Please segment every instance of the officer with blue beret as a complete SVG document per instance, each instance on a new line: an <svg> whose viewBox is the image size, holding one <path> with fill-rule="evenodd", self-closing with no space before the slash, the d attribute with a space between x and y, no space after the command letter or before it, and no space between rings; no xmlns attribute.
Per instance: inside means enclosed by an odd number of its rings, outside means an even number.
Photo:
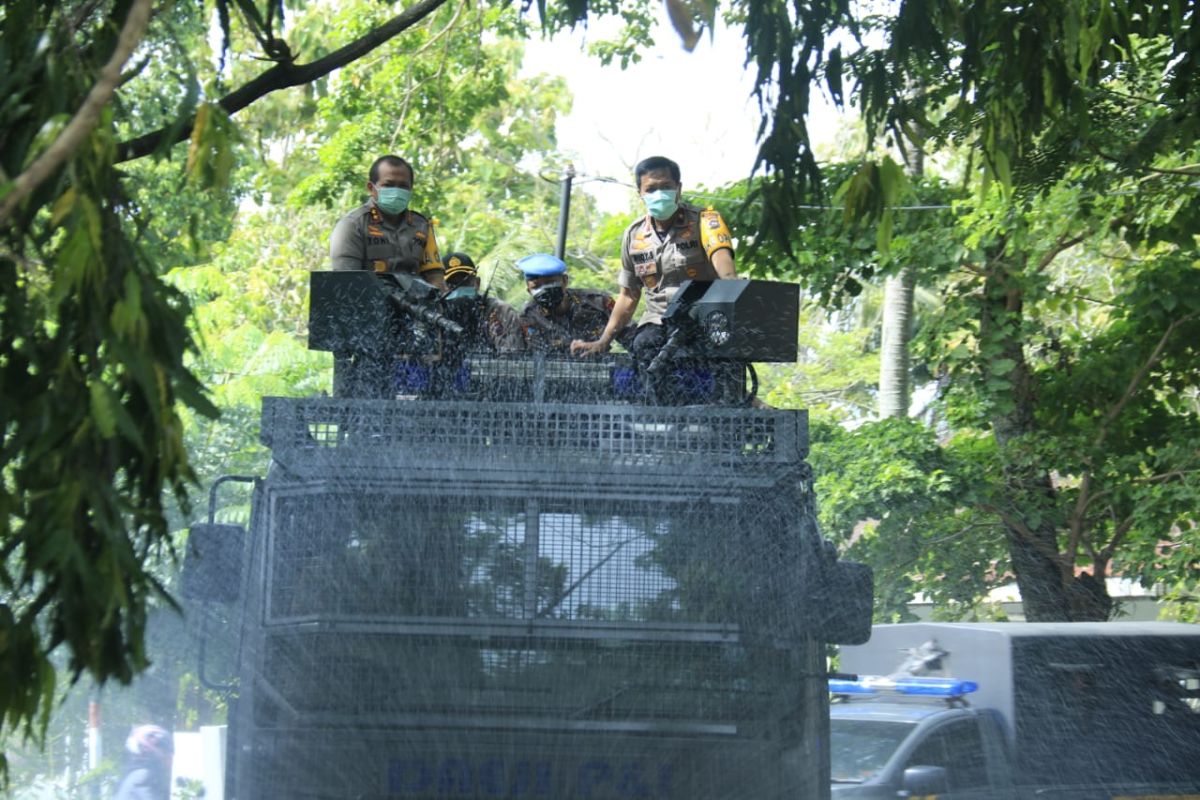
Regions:
<svg viewBox="0 0 1200 800"><path fill-rule="evenodd" d="M567 265L562 259L548 253L536 253L520 259L516 265L524 275L527 290L531 297L522 310L521 319L531 348L542 352L562 354L569 354L571 341L576 339L593 340L602 334L614 308L614 300L608 293L601 290L569 288L569 277Z"/></svg>

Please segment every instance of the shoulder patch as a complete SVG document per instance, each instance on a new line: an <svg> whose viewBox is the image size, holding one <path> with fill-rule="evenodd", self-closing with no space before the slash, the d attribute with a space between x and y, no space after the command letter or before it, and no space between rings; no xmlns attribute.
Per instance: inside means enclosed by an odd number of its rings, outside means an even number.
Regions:
<svg viewBox="0 0 1200 800"><path fill-rule="evenodd" d="M700 214L700 242L706 255L710 258L715 251L725 248L732 248L732 235L718 211L705 211Z"/></svg>

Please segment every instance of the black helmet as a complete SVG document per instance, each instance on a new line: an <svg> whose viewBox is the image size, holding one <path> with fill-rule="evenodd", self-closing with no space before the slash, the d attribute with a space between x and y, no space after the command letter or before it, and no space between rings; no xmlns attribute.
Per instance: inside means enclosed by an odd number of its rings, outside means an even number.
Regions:
<svg viewBox="0 0 1200 800"><path fill-rule="evenodd" d="M443 258L444 274L447 285L451 285L452 279L458 278L453 283L458 283L468 278L473 278L478 276L476 265L469 255L459 252L450 252Z"/></svg>

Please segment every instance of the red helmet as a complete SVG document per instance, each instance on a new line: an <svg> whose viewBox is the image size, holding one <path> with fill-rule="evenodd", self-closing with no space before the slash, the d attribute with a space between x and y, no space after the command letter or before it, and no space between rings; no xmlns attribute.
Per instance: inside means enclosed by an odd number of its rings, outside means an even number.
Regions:
<svg viewBox="0 0 1200 800"><path fill-rule="evenodd" d="M168 731L158 725L148 724L134 727L126 740L126 748L128 752L136 756L155 756L162 759L173 754L173 738Z"/></svg>

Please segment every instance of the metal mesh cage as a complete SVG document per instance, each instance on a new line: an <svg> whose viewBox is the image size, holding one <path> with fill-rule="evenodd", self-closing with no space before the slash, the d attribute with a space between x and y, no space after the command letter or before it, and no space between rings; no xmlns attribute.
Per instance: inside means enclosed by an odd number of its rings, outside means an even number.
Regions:
<svg viewBox="0 0 1200 800"><path fill-rule="evenodd" d="M663 726L668 720L709 726L762 713L764 662L746 658L745 641L769 639L784 628L800 587L797 573L780 560L796 530L780 512L785 499L746 498L745 502L626 500L615 514L611 500L556 497L445 498L323 485L279 491L269 504L264 619L268 631L261 670L293 713L368 719L374 714L454 715L478 720L478 713L566 720L597 719ZM787 588L767 576L788 573Z"/></svg>
<svg viewBox="0 0 1200 800"><path fill-rule="evenodd" d="M604 499L426 497L418 495L322 486L278 494L270 505L267 623L323 618L391 620L438 617L460 620L524 620L618 623L737 624L746 612L744 605L773 555L771 541L784 537L787 524L776 502L716 503L701 498L688 503L626 499L621 514L611 511L612 503Z"/></svg>
<svg viewBox="0 0 1200 800"><path fill-rule="evenodd" d="M486 402L609 404L659 402L675 405L694 403L730 406L744 405L754 393L755 381L744 363L714 363L682 356L655 372L653 380L629 356L612 354L584 359L538 352L505 355L472 351L465 353L446 352L424 358L361 353L335 357L334 395L344 398L416 398Z"/></svg>
<svg viewBox="0 0 1200 800"><path fill-rule="evenodd" d="M549 464L576 472L611 473L620 466L704 475L706 480L761 481L760 469L778 475L781 467L801 465L807 451L806 418L803 412L702 407L568 406L493 403L264 398L261 440L272 448L274 459L297 476L355 472L376 475L438 470L472 474L494 480L494 473L528 469L545 472Z"/></svg>
<svg viewBox="0 0 1200 800"><path fill-rule="evenodd" d="M733 735L737 723L762 717L772 696L760 664L753 663L743 648L733 645L638 643L616 639L606 643L563 640L542 643L539 647L496 641L483 646L476 640L360 634L338 635L336 643L320 640L320 634L289 634L269 638L263 666L290 712L306 716L310 722L353 720L359 724L439 724L456 727L530 727Z"/></svg>
<svg viewBox="0 0 1200 800"><path fill-rule="evenodd" d="M457 401L266 398L261 432L274 461L256 502L255 566L246 574L255 619L247 628L240 711L247 749L256 759L241 788L246 797L605 797L714 798L791 796L779 747L795 740L800 710L796 639L814 538L803 413L752 409Z"/></svg>

